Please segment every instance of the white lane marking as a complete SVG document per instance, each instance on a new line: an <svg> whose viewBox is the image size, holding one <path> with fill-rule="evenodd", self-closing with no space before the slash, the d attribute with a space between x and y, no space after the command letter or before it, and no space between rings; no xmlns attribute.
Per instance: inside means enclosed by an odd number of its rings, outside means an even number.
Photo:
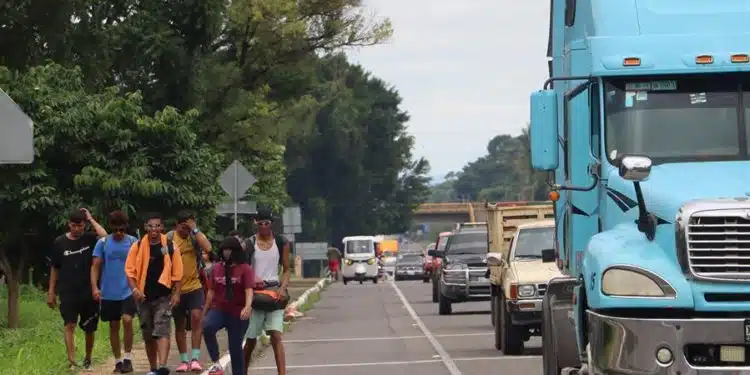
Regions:
<svg viewBox="0 0 750 375"><path fill-rule="evenodd" d="M363 341L395 340L423 339L427 338L423 335L419 335L417 336L402 336L380 337L364 337L360 338L356 337L348 338L335 338L311 339L289 340L285 340L284 343L315 343L338 342ZM493 333L469 333L467 334L437 334L432 336L438 338L461 337L482 336L487 336L495 334Z"/></svg>
<svg viewBox="0 0 750 375"><path fill-rule="evenodd" d="M428 329L412 307L395 282L390 281L392 287L399 297L409 313L433 347L440 356L443 363L449 371L451 375L463 375L449 354L434 336Z"/></svg>
<svg viewBox="0 0 750 375"><path fill-rule="evenodd" d="M379 362L350 363L329 364L307 365L286 365L287 369L304 368L325 368L348 367L380 366L395 365L427 364L434 363L440 363L442 360L437 359L433 360L425 360L403 361ZM263 367L252 367L253 370L276 370L276 366L265 366Z"/></svg>

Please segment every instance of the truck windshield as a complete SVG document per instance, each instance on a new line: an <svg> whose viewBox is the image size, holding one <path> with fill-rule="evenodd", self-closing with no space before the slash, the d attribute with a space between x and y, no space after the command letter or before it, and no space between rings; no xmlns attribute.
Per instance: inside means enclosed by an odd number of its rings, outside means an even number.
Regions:
<svg viewBox="0 0 750 375"><path fill-rule="evenodd" d="M438 242L436 250L440 251L444 251L446 247L449 237L450 236L447 236L439 238L439 242Z"/></svg>
<svg viewBox="0 0 750 375"><path fill-rule="evenodd" d="M347 254L356 254L369 253L373 251L373 247L372 246L373 242L369 240L351 240L346 242L346 246L345 248Z"/></svg>
<svg viewBox="0 0 750 375"><path fill-rule="evenodd" d="M542 258L542 250L554 248L554 227L545 227L543 228L530 228L520 230L517 236L513 258Z"/></svg>
<svg viewBox="0 0 750 375"><path fill-rule="evenodd" d="M454 255L459 254L486 254L488 251L488 233L483 231L479 232L468 232L453 234L448 241L446 253Z"/></svg>
<svg viewBox="0 0 750 375"><path fill-rule="evenodd" d="M642 79L638 78L610 79L605 84L606 151L610 161L623 154L636 154L649 156L654 164L671 162L694 161L741 160L748 159L748 141L745 119L750 113L750 92L743 92L741 81L736 75L702 75Z"/></svg>

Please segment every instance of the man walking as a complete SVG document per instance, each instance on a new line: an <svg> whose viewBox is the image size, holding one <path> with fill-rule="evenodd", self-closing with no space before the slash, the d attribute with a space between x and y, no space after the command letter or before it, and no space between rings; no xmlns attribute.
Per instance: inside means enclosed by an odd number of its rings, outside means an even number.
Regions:
<svg viewBox="0 0 750 375"><path fill-rule="evenodd" d="M55 239L50 257L51 263L47 303L49 307L54 309L57 305L56 292L60 295L60 311L64 324L64 340L66 347L69 366L72 370L78 367L75 359L74 331L76 324L85 332L85 355L82 365L83 369L89 372L92 368L91 357L98 321L99 305L87 291L91 289L90 271L92 260L92 254L98 237L105 237L107 233L102 226L97 223L86 208L82 208L70 214L67 222L68 232ZM92 226L96 233L85 232L86 221Z"/></svg>
<svg viewBox="0 0 750 375"><path fill-rule="evenodd" d="M203 261L203 253L210 253L212 249L210 241L197 227L195 215L191 212L183 211L178 213L176 229L167 233L167 238L172 241L179 250L183 263L183 274L181 282L181 293L179 305L175 306L172 313L175 323L175 338L180 355L181 363L176 369L179 374L190 371L198 373L204 372L199 361L202 335L204 298L204 289L205 277ZM188 357L187 338L187 330L191 330L191 348L190 357Z"/></svg>
<svg viewBox="0 0 750 375"><path fill-rule="evenodd" d="M148 234L132 245L126 260L125 271L132 294L139 306L138 312L147 354L151 369L148 375L168 375L170 371L167 366L169 353L171 330L171 309L178 304L180 299L181 280L183 275L181 254L178 247L173 244L162 232L164 225L163 219L161 215L154 213L148 216L145 227Z"/></svg>
<svg viewBox="0 0 750 375"><path fill-rule="evenodd" d="M113 234L107 236L99 240L94 248L93 261L90 275L93 299L100 302L101 307L100 312L101 320L109 323L111 349L116 361L114 373L129 373L133 372L131 353L133 342L133 318L137 312L137 307L125 274L125 263L131 246L138 240L134 237L126 234L128 227L128 216L122 211L113 211L109 216L108 221L109 227ZM123 333L124 357L121 352L120 330L122 320Z"/></svg>
<svg viewBox="0 0 750 375"><path fill-rule="evenodd" d="M247 240L246 247L248 261L254 269L256 282L259 289L274 289L278 288L283 298L288 298L287 288L290 277L290 246L283 236L275 235L272 230L273 217L269 212L259 212L255 219L258 232ZM271 311L253 310L245 338L244 357L245 375L248 371L251 355L257 344L257 339L264 331L269 335L276 363L278 375L286 375L285 353L282 340L284 316L284 308ZM283 274L279 274L280 264Z"/></svg>

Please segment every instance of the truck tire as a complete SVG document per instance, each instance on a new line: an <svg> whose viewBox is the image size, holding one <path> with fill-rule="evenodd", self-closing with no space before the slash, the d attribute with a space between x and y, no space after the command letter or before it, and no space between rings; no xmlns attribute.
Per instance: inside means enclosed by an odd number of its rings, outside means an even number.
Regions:
<svg viewBox="0 0 750 375"><path fill-rule="evenodd" d="M502 351L502 329L503 323L500 319L500 314L499 312L501 308L500 306L502 303L502 295L496 295L492 298L491 302L494 308L495 313L493 319L495 346L496 350Z"/></svg>
<svg viewBox="0 0 750 375"><path fill-rule="evenodd" d="M348 281L347 278L343 277L345 278L342 278L343 285L347 285Z"/></svg>
<svg viewBox="0 0 750 375"><path fill-rule="evenodd" d="M437 282L433 277L432 282L432 302L435 303L439 302L439 295L438 297L439 292Z"/></svg>
<svg viewBox="0 0 750 375"><path fill-rule="evenodd" d="M439 315L450 315L452 312L452 304L450 300L449 300L444 296L440 293L439 294L438 309Z"/></svg>
<svg viewBox="0 0 750 375"><path fill-rule="evenodd" d="M524 342L520 328L512 325L511 317L507 310L505 300L501 301L500 309L502 332L501 337L502 343L501 341L502 350L505 355L521 355L524 348Z"/></svg>
<svg viewBox="0 0 750 375"><path fill-rule="evenodd" d="M494 286L491 286L491 291L490 306L491 312L490 316L491 324L494 328L496 322L496 318L497 312L496 305L495 301L496 291Z"/></svg>

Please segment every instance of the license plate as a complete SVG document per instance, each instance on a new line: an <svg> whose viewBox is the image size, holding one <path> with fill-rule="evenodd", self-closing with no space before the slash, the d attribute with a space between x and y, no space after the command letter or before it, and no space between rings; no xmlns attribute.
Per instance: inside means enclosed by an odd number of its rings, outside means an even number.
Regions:
<svg viewBox="0 0 750 375"><path fill-rule="evenodd" d="M745 347L741 346L720 346L720 359L722 362L739 363L745 363Z"/></svg>
<svg viewBox="0 0 750 375"><path fill-rule="evenodd" d="M411 275L415 275L415 271L414 270L410 270L406 272L408 273L406 274Z"/></svg>

